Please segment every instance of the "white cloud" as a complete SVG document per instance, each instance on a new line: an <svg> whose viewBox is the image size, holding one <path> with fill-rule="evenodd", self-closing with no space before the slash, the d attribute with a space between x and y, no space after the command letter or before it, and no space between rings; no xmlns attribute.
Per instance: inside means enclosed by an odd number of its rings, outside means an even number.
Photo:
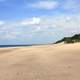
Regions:
<svg viewBox="0 0 80 80"><path fill-rule="evenodd" d="M40 23L40 18L34 17L33 18L27 19L24 20L20 22L20 25L23 26L32 25L36 25Z"/></svg>
<svg viewBox="0 0 80 80"><path fill-rule="evenodd" d="M61 34L63 33L64 36L66 33L67 35L75 34L75 33L79 33L80 32L80 15L73 15L71 16L71 15L56 15L56 16L50 16L50 17L40 17L41 19L40 23L39 24L37 27L36 25L32 26L33 27L36 26L35 30L33 30L34 33L39 32L40 33L40 31L43 31L43 32L54 32L55 31L57 33L59 32L60 33L60 30L62 33ZM59 35L60 35L60 34Z"/></svg>
<svg viewBox="0 0 80 80"><path fill-rule="evenodd" d="M0 25L3 25L4 23L4 21L0 21Z"/></svg>
<svg viewBox="0 0 80 80"><path fill-rule="evenodd" d="M59 15L40 17L36 17L38 18L34 17L27 19L25 19L20 21L14 22L10 23L12 22L6 24L5 22L4 24L1 22L0 24L2 24L4 25L0 25L0 36L3 35L2 37L4 40L4 38L8 39L12 39L19 38L19 36L24 37L28 35L33 35L30 37L33 37L37 35L35 34L39 34L38 37L39 35L42 36L42 34L49 34L51 37L51 33L53 36L57 36L55 33L58 33L58 37L59 36L63 34L65 36L66 33L68 35L78 33L80 32L80 14L72 15L65 15L59 14ZM23 27L24 26L26 27Z"/></svg>
<svg viewBox="0 0 80 80"><path fill-rule="evenodd" d="M33 8L46 9L54 9L59 6L58 2L56 1L42 1L38 2L28 5Z"/></svg>

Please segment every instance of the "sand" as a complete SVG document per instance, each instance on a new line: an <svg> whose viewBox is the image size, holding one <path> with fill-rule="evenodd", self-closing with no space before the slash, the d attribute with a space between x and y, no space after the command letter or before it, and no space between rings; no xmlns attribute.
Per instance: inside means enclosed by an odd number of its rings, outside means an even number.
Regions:
<svg viewBox="0 0 80 80"><path fill-rule="evenodd" d="M75 43L77 44L63 44L47 45L36 46L26 47L9 48L0 48L0 80L80 80L80 43Z"/></svg>

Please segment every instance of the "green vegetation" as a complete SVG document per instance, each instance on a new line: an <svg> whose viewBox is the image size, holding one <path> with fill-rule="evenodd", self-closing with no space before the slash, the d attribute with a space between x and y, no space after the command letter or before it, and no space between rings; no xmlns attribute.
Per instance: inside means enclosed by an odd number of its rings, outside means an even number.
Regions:
<svg viewBox="0 0 80 80"><path fill-rule="evenodd" d="M63 42L66 43L73 43L80 42L80 34L77 34L71 37L65 37L62 39L56 42L57 43Z"/></svg>

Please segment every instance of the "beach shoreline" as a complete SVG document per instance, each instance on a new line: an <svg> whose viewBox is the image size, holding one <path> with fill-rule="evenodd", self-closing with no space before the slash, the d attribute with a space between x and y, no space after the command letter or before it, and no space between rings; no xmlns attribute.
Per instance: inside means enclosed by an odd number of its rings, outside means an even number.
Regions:
<svg viewBox="0 0 80 80"><path fill-rule="evenodd" d="M24 47L24 46L22 47L0 48L0 80L80 80L80 43L69 44L65 44L61 43L62 44L43 45Z"/></svg>

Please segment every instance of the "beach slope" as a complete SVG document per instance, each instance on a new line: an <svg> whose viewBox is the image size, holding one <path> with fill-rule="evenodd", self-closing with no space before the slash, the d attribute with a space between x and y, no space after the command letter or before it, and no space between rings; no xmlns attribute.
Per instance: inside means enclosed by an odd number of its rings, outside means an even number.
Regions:
<svg viewBox="0 0 80 80"><path fill-rule="evenodd" d="M77 43L73 44L61 44L45 45L38 46L24 47L8 48L0 48L0 80L80 80L80 43Z"/></svg>

